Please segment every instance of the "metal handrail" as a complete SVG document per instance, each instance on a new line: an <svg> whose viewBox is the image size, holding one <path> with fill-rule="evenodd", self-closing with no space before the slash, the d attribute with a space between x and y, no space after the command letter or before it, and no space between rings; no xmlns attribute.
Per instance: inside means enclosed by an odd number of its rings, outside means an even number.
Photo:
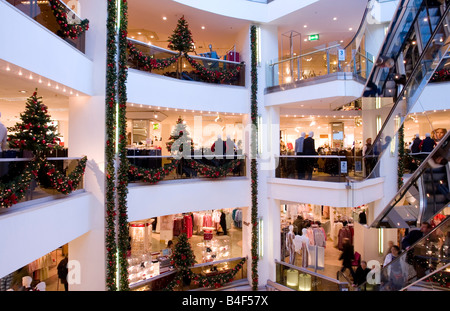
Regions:
<svg viewBox="0 0 450 311"><path fill-rule="evenodd" d="M241 260L245 258L248 259L248 256L244 257L236 257L228 259L224 259L216 261L208 262L199 264L195 264L195 265L189 267L189 269L192 269L207 266L213 265L221 263L234 261Z"/></svg>
<svg viewBox="0 0 450 311"><path fill-rule="evenodd" d="M427 275L419 279L405 287L404 287L398 291L404 291L408 289L408 288L413 286L439 272L450 267L450 263L449 263L443 266L438 269L437 269L430 274Z"/></svg>
<svg viewBox="0 0 450 311"><path fill-rule="evenodd" d="M338 44L337 44L332 46L320 49L310 52L296 56L278 61L276 62L272 62L268 65L271 66L273 66L278 64L281 63L298 59L302 57L314 54L320 52L326 51L333 48L339 47L342 45Z"/></svg>
<svg viewBox="0 0 450 311"><path fill-rule="evenodd" d="M158 50L165 53L176 55L179 53L177 52L160 47L146 43L145 43L141 41L129 38L127 38L127 40L132 41L138 44L146 46L153 49ZM198 59L202 60L213 61L238 65L242 64L239 62L225 60L212 58L199 56L197 55L187 55L190 57L194 59Z"/></svg>
<svg viewBox="0 0 450 311"><path fill-rule="evenodd" d="M283 262L275 259L275 264L280 264L295 270L301 271L302 272L328 281L334 283L338 285L349 285L345 282L342 282L340 281L318 273L314 272L302 267L300 267Z"/></svg>

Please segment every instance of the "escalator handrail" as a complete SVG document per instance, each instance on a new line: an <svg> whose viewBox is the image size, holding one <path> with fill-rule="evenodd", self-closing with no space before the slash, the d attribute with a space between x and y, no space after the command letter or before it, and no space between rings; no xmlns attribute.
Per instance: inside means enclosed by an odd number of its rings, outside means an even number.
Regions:
<svg viewBox="0 0 450 311"><path fill-rule="evenodd" d="M429 159L430 161L436 153L441 147L446 142L450 135L450 131L449 130L439 142L437 146L433 149L411 176L402 186L397 192L394 197L389 203L390 207L386 211L386 207L372 223L369 227L376 227L377 223L378 223L385 217L389 214L389 213L395 206L403 197L412 184L420 177L427 167Z"/></svg>
<svg viewBox="0 0 450 311"><path fill-rule="evenodd" d="M449 14L450 10L450 4L445 10L438 24L430 37L421 54L417 62L417 64L414 68L412 72L401 91L389 113L377 135L373 142L372 146L367 150L366 154L373 152L375 147L381 139L381 135L382 135L388 121L390 120L395 109L404 96L404 93L407 88L412 82L416 72L421 67L420 65L429 47L432 43L434 38L442 25L446 22L445 17ZM379 154L380 158L384 151ZM428 77L431 78L432 74ZM438 68L436 66L435 70ZM365 158L365 156L362 157Z"/></svg>
<svg viewBox="0 0 450 311"><path fill-rule="evenodd" d="M398 291L405 291L409 288L427 279L433 275L437 273L450 267L450 263L447 263L447 264L435 270L431 273L417 280L403 288Z"/></svg>

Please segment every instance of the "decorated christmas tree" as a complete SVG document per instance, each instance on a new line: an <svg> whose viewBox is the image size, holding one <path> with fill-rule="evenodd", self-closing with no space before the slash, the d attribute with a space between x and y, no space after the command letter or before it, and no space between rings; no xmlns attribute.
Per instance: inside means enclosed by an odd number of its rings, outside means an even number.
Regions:
<svg viewBox="0 0 450 311"><path fill-rule="evenodd" d="M21 150L26 150L30 151L35 155L39 157L43 156L48 151L54 149L58 149L59 135L56 128L53 124L48 113L48 107L42 103L42 97L37 97L37 89L30 98L28 98L25 111L20 114L21 122L16 123L13 127L8 128L8 131L15 133L8 135L8 137L10 148L17 148Z"/></svg>
<svg viewBox="0 0 450 311"><path fill-rule="evenodd" d="M174 267L184 272L189 271L189 267L193 266L196 262L194 254L190 244L187 237L186 233L182 233L178 238L178 242L176 243L174 251L172 257L172 263Z"/></svg>
<svg viewBox="0 0 450 311"><path fill-rule="evenodd" d="M194 51L194 43L191 32L188 28L188 24L183 15L178 21L177 25L173 33L169 38L169 43L168 47L172 50L181 52L182 53L186 53Z"/></svg>
<svg viewBox="0 0 450 311"><path fill-rule="evenodd" d="M177 123L169 138L169 140L166 144L167 149L172 155L177 156L182 156L182 155L186 156L190 155L193 150L193 139L189 136L189 132L187 131L187 127L183 119L179 116Z"/></svg>

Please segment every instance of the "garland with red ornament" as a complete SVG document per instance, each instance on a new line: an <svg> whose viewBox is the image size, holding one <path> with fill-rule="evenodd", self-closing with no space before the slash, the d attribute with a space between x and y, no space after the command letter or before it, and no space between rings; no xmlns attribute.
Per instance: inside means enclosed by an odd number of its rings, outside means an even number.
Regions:
<svg viewBox="0 0 450 311"><path fill-rule="evenodd" d="M162 59L157 59L153 57L144 55L141 51L138 50L132 42L128 41L127 46L128 46L128 50L132 59L138 62L139 65L143 67L144 70L150 71L156 69L163 69L168 67L177 61L181 55L181 52L171 57Z"/></svg>
<svg viewBox="0 0 450 311"><path fill-rule="evenodd" d="M69 194L77 189L81 182L84 174L87 160L87 158L85 155L79 162L73 171L67 176L59 171L58 173L56 166L48 160L43 160L40 166L38 178L40 183L49 184L51 188L63 194Z"/></svg>
<svg viewBox="0 0 450 311"><path fill-rule="evenodd" d="M68 9L61 1L57 0L49 0L50 7L56 19L56 20L60 27L60 31L57 32L61 37L66 38L68 37L72 39L77 39L79 35L80 35L89 29L89 19L80 20L82 21L78 24L73 24L68 21L68 12L67 14ZM69 12L69 14L74 14L73 12Z"/></svg>
<svg viewBox="0 0 450 311"><path fill-rule="evenodd" d="M187 237L186 233L182 233L178 238L178 241L175 246L174 252L171 259L171 263L177 271L175 278L163 289L166 291L172 291L184 281L192 281L192 283L201 287L210 287L219 288L232 281L237 273L243 266L246 260L245 258L241 259L239 263L234 268L229 270L224 273L220 273L212 276L206 276L192 272L191 267L196 263L195 256Z"/></svg>
<svg viewBox="0 0 450 311"><path fill-rule="evenodd" d="M129 172L133 177L137 178L141 181L152 184L154 184L162 180L172 171L177 168L179 161L175 160L169 164L165 164L164 167L153 169L143 168L132 165L129 166Z"/></svg>
<svg viewBox="0 0 450 311"><path fill-rule="evenodd" d="M24 197L28 189L33 178L37 177L37 161L32 161L26 164L21 173L13 177L5 176L8 182L0 184L0 208L8 208L17 203Z"/></svg>
<svg viewBox="0 0 450 311"><path fill-rule="evenodd" d="M430 82L439 82L450 81L450 69L443 69L436 71L432 76L430 80Z"/></svg>
<svg viewBox="0 0 450 311"><path fill-rule="evenodd" d="M211 82L219 81L221 82L228 81L238 78L241 68L239 65L234 68L230 69L222 68L215 70L209 69L205 67L191 57L186 53L184 55L193 68L200 74L200 77L206 81Z"/></svg>
<svg viewBox="0 0 450 311"><path fill-rule="evenodd" d="M231 173L235 169L241 164L241 159L233 159L232 161L216 167L216 166L207 165L193 160L188 160L188 165L198 173L208 178L219 178L226 177L228 173Z"/></svg>
<svg viewBox="0 0 450 311"><path fill-rule="evenodd" d="M251 263L252 277L252 289L257 290L259 281L258 274L258 262L259 258L258 253L258 188L257 154L257 137L258 123L257 119L258 115L258 109L257 94L258 90L257 67L257 33L256 26L252 25L250 29L251 57L251 120L252 124L251 143L250 149L251 151L251 164L250 168L251 174L251 224L252 224L251 249L252 265Z"/></svg>

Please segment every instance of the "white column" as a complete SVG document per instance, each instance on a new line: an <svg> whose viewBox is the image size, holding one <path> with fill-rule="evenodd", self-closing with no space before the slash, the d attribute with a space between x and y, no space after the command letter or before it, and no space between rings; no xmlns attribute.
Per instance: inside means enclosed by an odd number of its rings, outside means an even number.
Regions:
<svg viewBox="0 0 450 311"><path fill-rule="evenodd" d="M86 54L93 62L93 69L92 76L94 96L86 96L70 97L69 102L69 131L70 143L69 156L79 156L86 155L88 159L85 174L85 190L93 194L95 198L92 203L90 216L91 230L87 233L69 243L69 262L72 260L79 264L80 274L79 282L75 284L69 284L69 291L102 291L106 290L105 279L106 266L105 259L105 226L104 195L105 143L105 121L106 35L107 1L80 0L79 4L81 17L89 19L90 27L86 34Z"/></svg>

